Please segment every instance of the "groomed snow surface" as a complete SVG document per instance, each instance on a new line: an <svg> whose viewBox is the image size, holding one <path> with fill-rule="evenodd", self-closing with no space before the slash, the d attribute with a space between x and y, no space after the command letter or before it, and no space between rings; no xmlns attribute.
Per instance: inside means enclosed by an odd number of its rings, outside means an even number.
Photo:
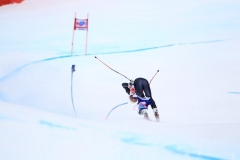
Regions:
<svg viewBox="0 0 240 160"><path fill-rule="evenodd" d="M100 160L203 160L240 160L240 53L240 2L236 0L211 0L193 1L187 0L179 1L173 0L163 1L155 0L149 1L145 0L133 1L123 0L103 1L91 0L86 1L70 0L66 1L50 0L26 0L19 4L5 5L0 7L0 152L0 159L7 160ZM104 62L113 69L131 79L142 77L151 80L155 73L159 72L150 84L153 97L158 107L160 115L160 122L145 121L138 113L136 105L129 102L127 95L121 85L129 80L105 66L98 59ZM88 52L85 56L85 49L86 31L75 31L74 44L74 51L71 57L72 36L75 11L80 19L86 18L89 12ZM105 119L110 110L116 106L128 102L128 103L113 110L107 120ZM150 106L148 112L151 119L155 119ZM76 66L76 71L72 74L71 69L72 64ZM75 114L72 102L72 95L76 113Z"/></svg>

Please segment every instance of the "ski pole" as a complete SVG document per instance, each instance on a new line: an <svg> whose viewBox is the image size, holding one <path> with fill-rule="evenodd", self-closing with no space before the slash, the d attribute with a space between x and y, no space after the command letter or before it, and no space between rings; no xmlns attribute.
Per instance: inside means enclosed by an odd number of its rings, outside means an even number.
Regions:
<svg viewBox="0 0 240 160"><path fill-rule="evenodd" d="M151 78L149 85L153 79L159 71L158 69L155 75L154 75L152 79Z"/></svg>
<svg viewBox="0 0 240 160"><path fill-rule="evenodd" d="M76 115L77 117L77 114L74 106L73 95L73 88L72 90L73 86L72 88L73 84L73 73L75 70L75 65L72 65L71 72L72 70L71 79L71 96L73 108Z"/></svg>
<svg viewBox="0 0 240 160"><path fill-rule="evenodd" d="M97 59L106 66L110 69L119 74L123 76L130 81L131 80L122 74L114 70L106 64L99 59L95 56L96 60Z"/></svg>
<svg viewBox="0 0 240 160"><path fill-rule="evenodd" d="M110 110L110 111L106 117L105 119L106 121L108 117L113 110L120 106L127 104L129 102L125 102L127 103L120 104Z"/></svg>

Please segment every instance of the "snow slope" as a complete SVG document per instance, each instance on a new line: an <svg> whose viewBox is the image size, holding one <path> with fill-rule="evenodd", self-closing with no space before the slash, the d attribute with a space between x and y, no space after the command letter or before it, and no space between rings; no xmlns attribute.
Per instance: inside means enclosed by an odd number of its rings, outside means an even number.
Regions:
<svg viewBox="0 0 240 160"><path fill-rule="evenodd" d="M239 44L240 40L240 3L235 0L192 1L186 0L179 2L174 0L166 1L128 1L124 0L104 1L90 0L86 2L73 0L66 1L48 0L26 0L19 4L0 6L0 125L2 129L0 135L0 157L6 159L125 159L240 159L240 88L239 84L240 78L239 70L240 66ZM128 96L120 85L128 79L110 70L94 57L96 56L115 70L131 79L142 77L151 80L158 69L159 72L151 84L152 93L158 107L161 119L160 123L145 121L142 116L138 116L136 105L130 103L116 108L106 121L106 116L113 107L128 101ZM86 31L75 31L74 52L71 57L71 45L74 13L77 12L77 18L85 18L89 12L89 29L88 54L84 56ZM77 117L74 112L71 99L71 67L74 63L76 70L73 74L73 96ZM149 108L150 118L154 119L151 108Z"/></svg>

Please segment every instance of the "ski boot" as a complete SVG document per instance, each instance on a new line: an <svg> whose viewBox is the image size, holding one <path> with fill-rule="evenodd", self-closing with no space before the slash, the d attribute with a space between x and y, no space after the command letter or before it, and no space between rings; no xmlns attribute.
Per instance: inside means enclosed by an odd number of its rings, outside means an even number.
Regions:
<svg viewBox="0 0 240 160"><path fill-rule="evenodd" d="M154 108L153 111L155 117L158 122L160 118L159 116L158 109L156 108Z"/></svg>
<svg viewBox="0 0 240 160"><path fill-rule="evenodd" d="M148 113L146 111L144 114L144 118L147 120L149 120Z"/></svg>
<svg viewBox="0 0 240 160"><path fill-rule="evenodd" d="M139 115L144 115L144 118L148 120L149 120L148 113L147 114L147 109L143 109L139 110Z"/></svg>

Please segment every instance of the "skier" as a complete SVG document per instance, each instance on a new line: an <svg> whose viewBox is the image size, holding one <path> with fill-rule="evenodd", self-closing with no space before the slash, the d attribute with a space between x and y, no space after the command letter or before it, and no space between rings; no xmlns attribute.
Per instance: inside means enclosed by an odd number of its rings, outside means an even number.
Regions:
<svg viewBox="0 0 240 160"><path fill-rule="evenodd" d="M157 107L154 100L153 99L151 94L151 90L149 84L149 83L146 79L142 78L138 78L134 80L135 81L130 80L130 83L122 83L122 86L128 94L129 96L130 101L134 103L136 102L138 103L139 115L144 115L145 120L146 119L149 119L147 111L148 107L148 105L151 105L151 107L154 113L155 118L158 120L159 120L159 115Z"/></svg>

